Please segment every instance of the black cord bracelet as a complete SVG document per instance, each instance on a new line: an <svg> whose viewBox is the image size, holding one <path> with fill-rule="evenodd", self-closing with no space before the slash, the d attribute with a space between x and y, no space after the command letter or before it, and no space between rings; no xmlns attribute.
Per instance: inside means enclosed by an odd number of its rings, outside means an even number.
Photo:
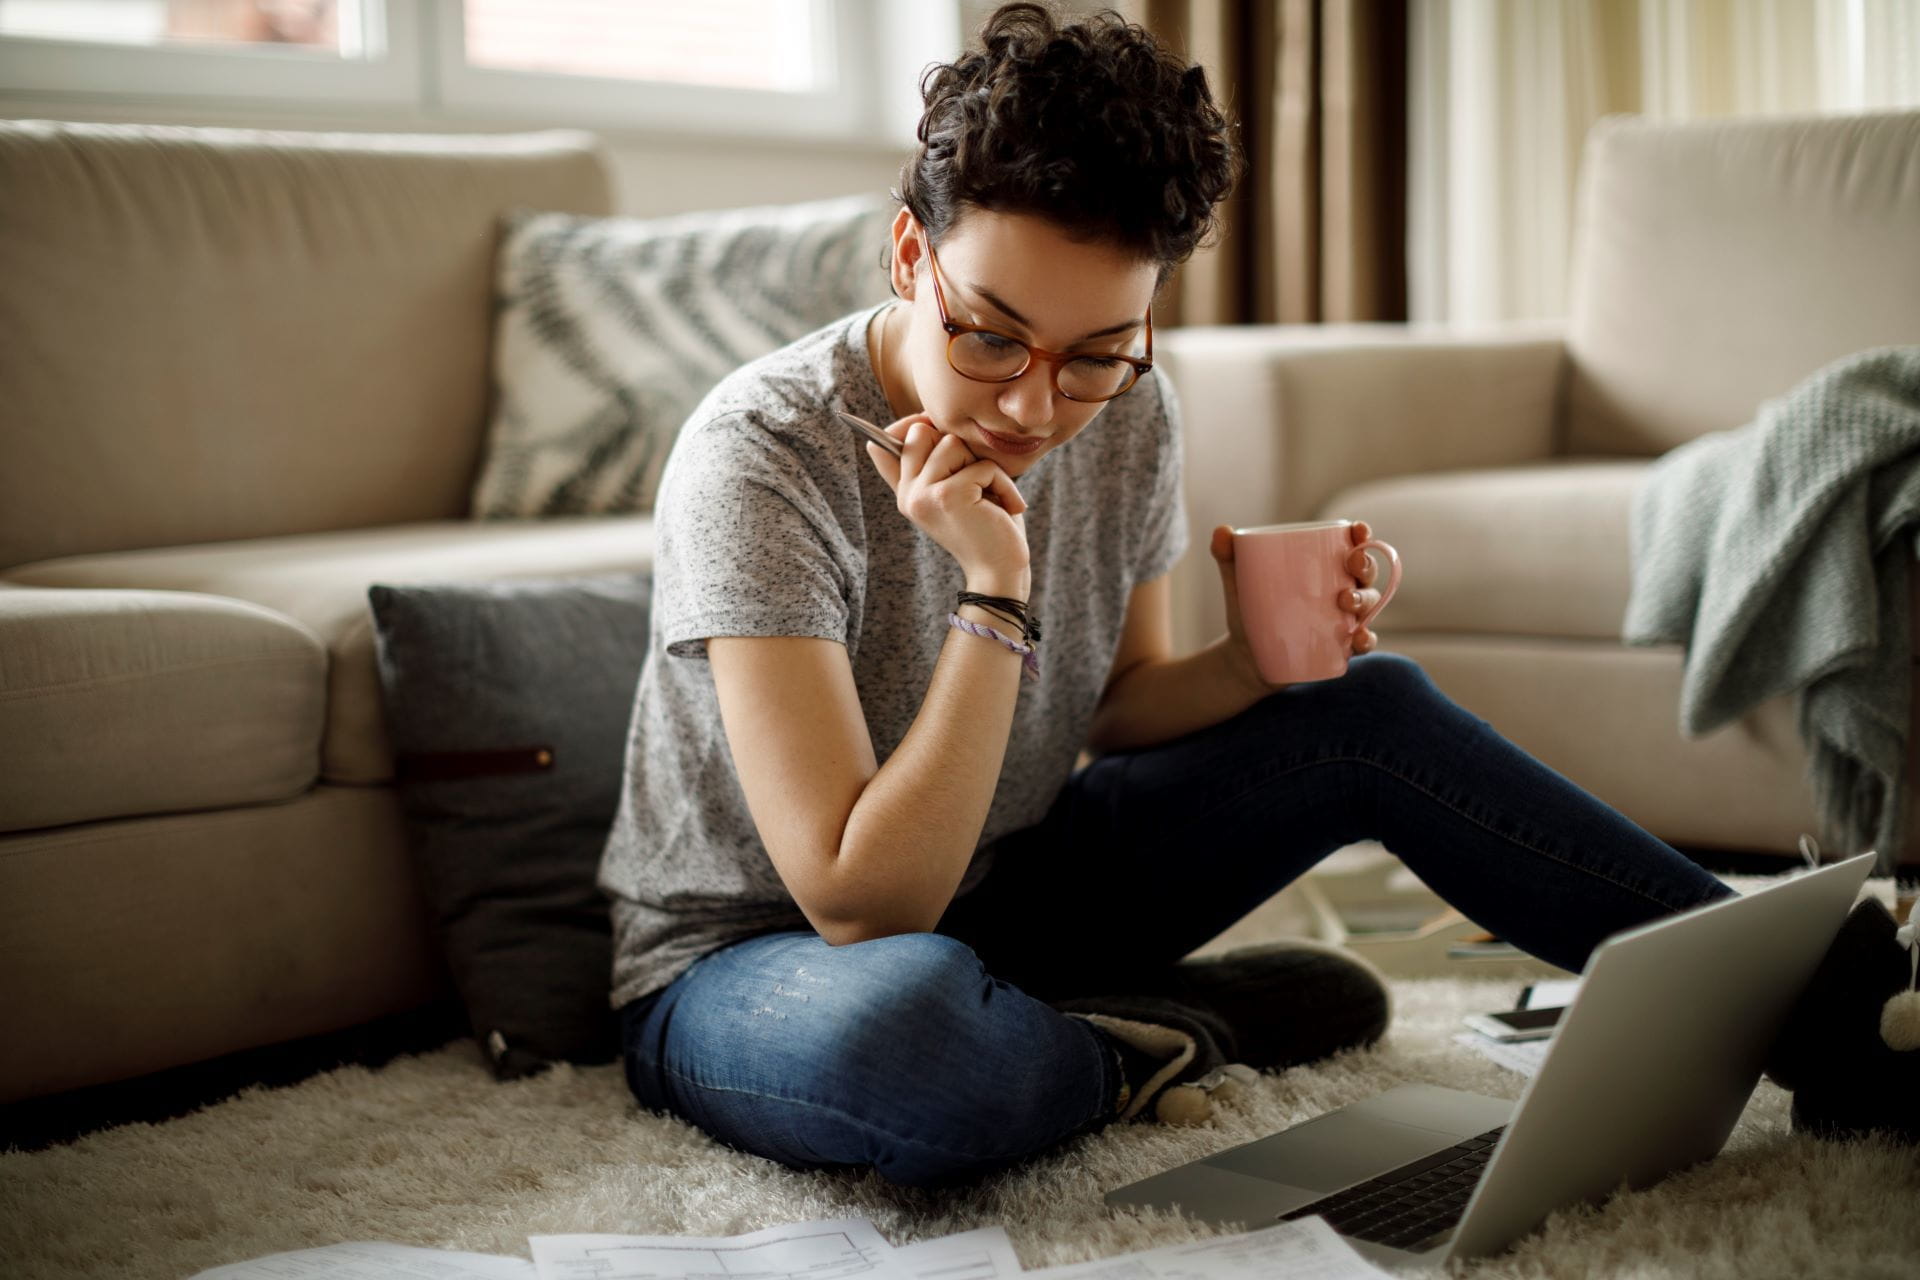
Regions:
<svg viewBox="0 0 1920 1280"><path fill-rule="evenodd" d="M1031 614L1028 602L1006 597L999 597L963 591L959 593L957 607L972 604L992 612L1021 628L1023 643L1037 644L1041 638L1041 627L1039 618Z"/></svg>

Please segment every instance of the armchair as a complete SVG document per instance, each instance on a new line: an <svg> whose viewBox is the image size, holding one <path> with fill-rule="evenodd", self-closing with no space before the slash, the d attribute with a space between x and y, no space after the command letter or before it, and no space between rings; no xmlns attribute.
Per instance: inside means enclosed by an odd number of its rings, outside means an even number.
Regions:
<svg viewBox="0 0 1920 1280"><path fill-rule="evenodd" d="M1630 587L1627 520L1638 480L1658 455L1703 433L1741 427L1761 405L1835 358L1868 347L1920 340L1920 112L1664 124L1613 116L1593 127L1584 150L1569 319L1471 333L1411 325L1184 329L1164 334L1160 354L1183 402L1193 547L1173 577L1179 649L1195 649L1225 628L1216 572L1204 549L1212 526L1364 517L1403 552L1407 577L1379 626L1383 647L1415 657L1447 692L1531 752L1675 845L1792 854L1800 834L1817 830L1791 696L1773 699L1727 729L1690 742L1677 729L1682 651L1624 647L1619 638ZM1901 861L1920 875L1920 836L1910 831Z"/></svg>

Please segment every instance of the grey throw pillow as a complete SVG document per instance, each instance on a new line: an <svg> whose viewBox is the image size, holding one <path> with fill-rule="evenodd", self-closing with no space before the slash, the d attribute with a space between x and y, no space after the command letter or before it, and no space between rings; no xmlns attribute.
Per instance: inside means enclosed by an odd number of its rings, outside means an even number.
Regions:
<svg viewBox="0 0 1920 1280"><path fill-rule="evenodd" d="M707 391L732 370L890 293L882 258L895 205L882 197L860 197L639 220L517 210L506 217L496 267L496 325L493 352L494 412L470 509L477 520L651 511L662 467L681 426Z"/></svg>
<svg viewBox="0 0 1920 1280"><path fill-rule="evenodd" d="M370 587L379 671L396 757L398 790L438 940L476 1036L499 1079L535 1074L554 1062L603 1063L618 1057L617 1020L610 1008L611 940L607 903L595 885L600 854L619 799L630 707L650 636L651 575L633 574L576 578Z"/></svg>

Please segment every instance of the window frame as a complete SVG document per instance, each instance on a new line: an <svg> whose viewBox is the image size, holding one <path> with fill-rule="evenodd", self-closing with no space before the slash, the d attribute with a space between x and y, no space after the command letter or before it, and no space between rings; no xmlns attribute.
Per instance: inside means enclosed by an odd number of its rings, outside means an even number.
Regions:
<svg viewBox="0 0 1920 1280"><path fill-rule="evenodd" d="M386 0L368 20L368 43L380 52L367 58L331 58L306 50L265 45L222 49L139 45L18 35L0 35L0 92L84 94L90 97L179 99L223 105L238 101L268 101L305 106L418 106L422 100L420 11L414 0Z"/></svg>
<svg viewBox="0 0 1920 1280"><path fill-rule="evenodd" d="M918 112L917 79L882 73L905 65L917 67L948 57L959 42L959 5L953 0L810 0L826 18L830 88L809 92L770 91L507 70L466 65L462 0L386 0L367 16L368 44L381 52L362 59L332 59L270 46L217 50L0 35L0 93L221 108L239 105L340 116L343 121L364 121L368 109L404 112L409 127L575 127L673 134L778 137L897 146L910 140Z"/></svg>

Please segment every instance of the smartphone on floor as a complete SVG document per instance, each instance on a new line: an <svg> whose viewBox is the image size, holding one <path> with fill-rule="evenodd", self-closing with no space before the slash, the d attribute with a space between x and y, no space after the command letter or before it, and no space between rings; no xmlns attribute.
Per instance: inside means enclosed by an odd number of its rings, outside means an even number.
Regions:
<svg viewBox="0 0 1920 1280"><path fill-rule="evenodd" d="M1468 1027L1497 1041L1510 1043L1541 1039L1550 1036L1564 1012L1565 1006L1558 1006L1467 1015L1464 1020Z"/></svg>

